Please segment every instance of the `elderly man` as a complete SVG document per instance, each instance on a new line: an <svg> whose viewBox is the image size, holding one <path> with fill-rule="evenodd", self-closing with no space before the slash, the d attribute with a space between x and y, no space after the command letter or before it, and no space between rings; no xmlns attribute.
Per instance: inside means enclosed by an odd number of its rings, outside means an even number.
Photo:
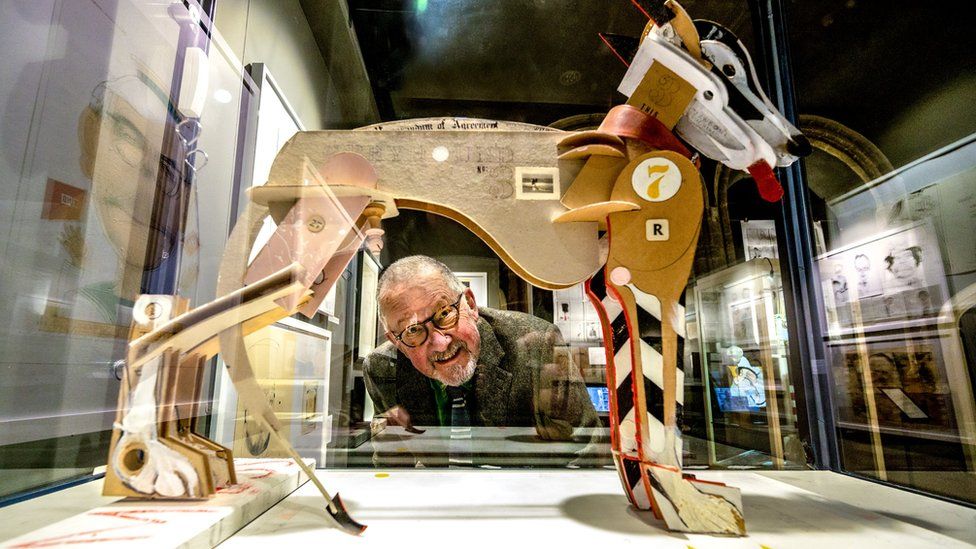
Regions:
<svg viewBox="0 0 976 549"><path fill-rule="evenodd" d="M365 385L378 410L385 410L393 422L408 425L535 426L538 434L544 439L566 439L572 436L574 427L596 427L600 425L579 373L574 367L558 330L551 323L526 314L479 307L470 288L466 288L444 264L426 256L411 256L392 263L379 278L378 291L379 312L388 340L365 359L364 372Z"/></svg>

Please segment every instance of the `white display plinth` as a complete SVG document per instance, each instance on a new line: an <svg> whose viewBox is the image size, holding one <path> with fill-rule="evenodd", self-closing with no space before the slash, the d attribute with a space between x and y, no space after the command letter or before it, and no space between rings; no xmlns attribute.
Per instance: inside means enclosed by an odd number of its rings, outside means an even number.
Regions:
<svg viewBox="0 0 976 549"><path fill-rule="evenodd" d="M168 547L214 547L273 506L308 480L295 463L285 459L236 459L235 464L239 483L219 490L216 496L205 501L142 500L123 498L109 504L97 507L1 543L0 547L9 548L76 546L145 548ZM0 523L15 524L20 505L37 504L37 499L2 509ZM56 504L58 493L40 497L41 503ZM25 512L37 513L36 509Z"/></svg>
<svg viewBox="0 0 976 549"><path fill-rule="evenodd" d="M351 516L369 527L359 538L327 525L319 508L321 500L310 483L287 498L229 539L221 547L415 548L468 547L709 549L708 548L783 549L868 548L868 547L925 548L973 547L960 540L919 525L929 505L958 509L959 519L974 524L976 511L886 487L855 480L863 491L878 490L879 497L908 498L897 517L844 503L852 487L838 481L835 497L826 497L756 472L694 471L703 480L722 481L741 488L748 535L742 538L689 535L664 531L662 522L629 508L615 470L396 470L385 471L322 471L329 488L341 494ZM837 481L852 480L828 471L796 472L829 489Z"/></svg>

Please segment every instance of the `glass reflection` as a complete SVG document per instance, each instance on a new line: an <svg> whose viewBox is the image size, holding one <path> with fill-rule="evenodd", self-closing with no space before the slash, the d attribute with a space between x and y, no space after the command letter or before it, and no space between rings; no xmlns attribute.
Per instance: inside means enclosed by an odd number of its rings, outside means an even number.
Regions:
<svg viewBox="0 0 976 549"><path fill-rule="evenodd" d="M436 440L443 428L453 442L462 431L486 427L528 427L510 433L545 440L573 441L576 428L593 429L600 425L582 377L558 329L549 322L517 311L503 311L478 305L473 289L463 284L446 265L427 256L411 256L392 263L380 277L377 295L380 319L387 340L366 357L363 372L367 391L386 425L402 427L414 436L423 435L422 426L434 431L424 435L427 441ZM450 327L430 326L424 343L410 347L394 336L408 326L431 316L431 312L450 306L459 293L459 318ZM448 453L451 464L458 460L455 449ZM488 462L493 451L485 448ZM506 433L496 431L503 439Z"/></svg>
<svg viewBox="0 0 976 549"><path fill-rule="evenodd" d="M972 359L962 351L964 342L974 337L962 319L971 309L976 253L971 240L953 237L961 231L975 230L972 208L976 200L972 192L976 175L973 165L974 135L908 166L827 201L830 222L826 235L826 251L817 258L823 292L823 320L833 383L843 467L855 472L963 500L974 501L976 424L972 387ZM841 279L850 281L845 292L837 290Z"/></svg>

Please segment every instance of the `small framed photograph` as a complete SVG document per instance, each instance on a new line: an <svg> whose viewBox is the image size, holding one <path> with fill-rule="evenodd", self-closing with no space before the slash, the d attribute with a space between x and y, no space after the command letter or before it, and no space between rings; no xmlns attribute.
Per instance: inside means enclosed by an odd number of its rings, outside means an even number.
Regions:
<svg viewBox="0 0 976 549"><path fill-rule="evenodd" d="M752 347L760 343L759 336L759 329L755 313L758 299L746 298L740 301L731 303L729 309L732 332L732 338L735 344L746 347Z"/></svg>
<svg viewBox="0 0 976 549"><path fill-rule="evenodd" d="M488 272L455 272L454 274L465 287L471 289L475 297L476 304L480 307L485 307L488 303Z"/></svg>
<svg viewBox="0 0 976 549"><path fill-rule="evenodd" d="M516 200L558 200L561 196L559 178L559 171L557 167L516 167L515 172L515 180Z"/></svg>

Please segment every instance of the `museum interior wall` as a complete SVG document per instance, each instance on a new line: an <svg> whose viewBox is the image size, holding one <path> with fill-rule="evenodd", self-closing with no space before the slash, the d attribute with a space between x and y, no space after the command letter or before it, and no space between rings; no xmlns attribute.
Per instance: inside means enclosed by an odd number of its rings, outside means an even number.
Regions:
<svg viewBox="0 0 976 549"><path fill-rule="evenodd" d="M139 291L179 292L195 306L215 298L219 261L234 221L248 201L248 188L265 184L277 151L299 131L362 128L366 131L456 129L514 122L542 131L592 130L620 97L615 88L626 69L596 38L598 31L638 35L644 26L627 2L512 3L394 2L383 0L227 0L171 6L135 0L46 1L0 4L4 73L0 165L0 304L0 499L90 475L106 462L133 302ZM927 4L898 8L850 0L822 3L784 2L797 123L815 147L798 174L810 190L787 199L805 203L812 244L799 252L788 240L791 208L761 200L750 177L704 158L705 212L691 277L681 302L687 334L678 360L685 387L682 423L685 468L746 469L832 469L972 504L976 493L976 312L976 208L974 60L962 19ZM451 438L435 426L424 436L402 431L369 396L363 360L387 339L377 317L376 284L383 267L420 253L444 262L485 308L529 313L559 328L573 374L586 390L599 423L555 442L543 440L531 429L485 430L484 443L469 450L471 462L489 467L611 467L603 334L582 284L556 291L533 286L467 226L437 213L406 208L382 221L383 250L359 249L312 318L293 316L248 337L246 345L263 389L297 450L326 468L450 466ZM241 457L282 456L249 418L218 358L207 364L198 429ZM687 2L695 16L724 22L761 61L752 2ZM209 93L187 108L187 46L205 51ZM477 160L486 170L505 165L507 144L500 142ZM179 203L187 218L162 226L156 202ZM173 112L195 108L199 122L180 125ZM939 21L939 31L919 33L914 21ZM798 275L808 282L808 296L790 280Z"/></svg>

